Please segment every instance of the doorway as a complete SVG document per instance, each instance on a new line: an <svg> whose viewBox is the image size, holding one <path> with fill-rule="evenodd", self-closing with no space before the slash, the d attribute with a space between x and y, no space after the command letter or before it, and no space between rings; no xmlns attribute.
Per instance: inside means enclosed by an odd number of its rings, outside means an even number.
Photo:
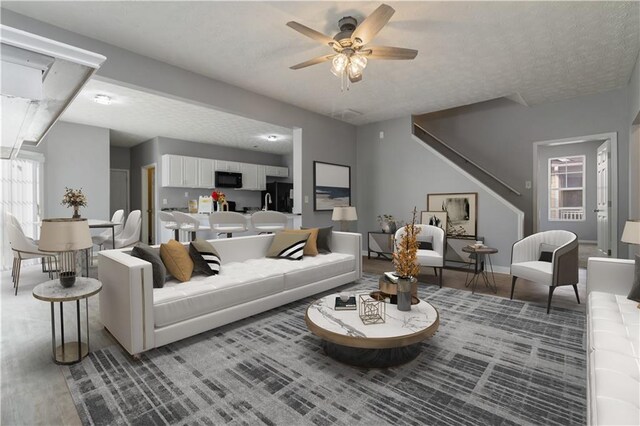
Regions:
<svg viewBox="0 0 640 426"><path fill-rule="evenodd" d="M156 203L155 196L156 174L156 163L141 167L141 180L142 186L141 190L142 198L141 202L142 210L142 233L141 240L147 244L152 245L156 242L155 233L155 217Z"/></svg>
<svg viewBox="0 0 640 426"><path fill-rule="evenodd" d="M617 256L617 133L607 133L557 140L541 141L533 144L534 155L533 204L533 231L537 232L552 229L563 229L576 233L580 242L581 264L586 262L587 256Z"/></svg>
<svg viewBox="0 0 640 426"><path fill-rule="evenodd" d="M110 169L110 210L112 213L121 209L124 211L124 217L127 217L129 210L129 170L123 169Z"/></svg>

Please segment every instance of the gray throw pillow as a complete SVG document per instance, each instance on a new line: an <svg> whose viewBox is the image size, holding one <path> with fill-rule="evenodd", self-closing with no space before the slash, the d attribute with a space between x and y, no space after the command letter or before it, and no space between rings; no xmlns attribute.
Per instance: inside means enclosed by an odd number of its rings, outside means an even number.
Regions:
<svg viewBox="0 0 640 426"><path fill-rule="evenodd" d="M318 228L318 234L316 244L318 253L323 254L331 253L331 241L333 226L325 227ZM308 229L310 228L301 227L302 230Z"/></svg>
<svg viewBox="0 0 640 426"><path fill-rule="evenodd" d="M556 246L544 243L540 243L540 250L539 261L547 262L552 263L553 259L553 252L559 247L557 246Z"/></svg>
<svg viewBox="0 0 640 426"><path fill-rule="evenodd" d="M428 236L424 237L418 237L418 249L423 250L433 250L433 236Z"/></svg>
<svg viewBox="0 0 640 426"><path fill-rule="evenodd" d="M633 300L640 303L640 255L635 255L635 271L633 284L630 292L627 297L629 300Z"/></svg>
<svg viewBox="0 0 640 426"><path fill-rule="evenodd" d="M207 240L197 239L190 243L189 250L189 254L194 263L194 272L200 272L210 276L220 274L221 258L215 249Z"/></svg>
<svg viewBox="0 0 640 426"><path fill-rule="evenodd" d="M151 263L152 267L153 285L154 288L162 288L166 280L166 268L159 254L159 250L142 243L138 243L131 251L131 255Z"/></svg>

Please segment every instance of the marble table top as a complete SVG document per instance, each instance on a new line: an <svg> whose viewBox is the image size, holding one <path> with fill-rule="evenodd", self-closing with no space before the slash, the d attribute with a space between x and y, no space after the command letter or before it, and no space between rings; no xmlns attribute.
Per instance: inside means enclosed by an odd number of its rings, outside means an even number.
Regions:
<svg viewBox="0 0 640 426"><path fill-rule="evenodd" d="M365 325L359 317L359 309L346 311L334 309L336 294L331 294L316 301L309 306L306 313L306 319L309 329L315 334L327 340L348 346L377 348L384 347L396 347L416 343L434 334L439 324L439 315L436 309L426 301L422 300L417 304L411 306L411 311L405 312L397 310L397 306L387 303L386 310L385 322L380 324L371 324ZM355 294L359 306L359 295Z"/></svg>
<svg viewBox="0 0 640 426"><path fill-rule="evenodd" d="M77 300L89 297L98 293L102 287L102 283L96 279L83 277L77 277L73 286L66 288L61 285L58 279L47 281L35 287L33 291L33 296L40 300L52 302L60 302Z"/></svg>

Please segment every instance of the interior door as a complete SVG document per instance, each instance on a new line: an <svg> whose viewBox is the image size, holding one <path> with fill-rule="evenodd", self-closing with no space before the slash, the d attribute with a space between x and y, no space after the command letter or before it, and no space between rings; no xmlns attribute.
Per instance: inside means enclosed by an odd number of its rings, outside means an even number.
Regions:
<svg viewBox="0 0 640 426"><path fill-rule="evenodd" d="M608 140L597 148L597 188L596 195L597 207L595 211L597 215L597 246L598 250L603 256L611 256L611 239L609 217L610 217L611 205L609 198L609 188L610 178L609 174L610 146L610 141Z"/></svg>
<svg viewBox="0 0 640 426"><path fill-rule="evenodd" d="M129 211L129 171L122 169L110 169L110 211L112 215L117 210L121 209L124 210L125 218Z"/></svg>

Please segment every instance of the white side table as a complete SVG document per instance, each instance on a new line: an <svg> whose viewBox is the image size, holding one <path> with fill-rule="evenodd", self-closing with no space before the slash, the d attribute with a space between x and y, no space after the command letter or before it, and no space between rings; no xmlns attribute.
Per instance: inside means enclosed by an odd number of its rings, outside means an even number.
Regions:
<svg viewBox="0 0 640 426"><path fill-rule="evenodd" d="M50 302L51 310L52 338L52 355L55 363L68 365L81 361L89 352L89 323L88 298L100 292L102 288L102 283L96 279L81 277L77 277L74 286L67 288L63 288L58 279L45 282L35 287L33 291L33 296L39 300ZM76 301L77 341L73 342L65 342L63 302ZM59 302L60 310L60 331L61 345L56 347L56 331L54 306L56 302ZM85 299L86 337L86 343L82 342L80 311L80 300Z"/></svg>

